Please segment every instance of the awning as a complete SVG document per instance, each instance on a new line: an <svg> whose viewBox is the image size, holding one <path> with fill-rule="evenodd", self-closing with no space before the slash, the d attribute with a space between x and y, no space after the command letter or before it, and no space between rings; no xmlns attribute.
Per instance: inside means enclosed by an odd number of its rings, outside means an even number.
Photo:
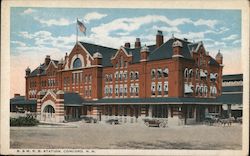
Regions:
<svg viewBox="0 0 250 156"><path fill-rule="evenodd" d="M186 84L185 85L185 93L193 93L193 91L191 87L193 86Z"/></svg>

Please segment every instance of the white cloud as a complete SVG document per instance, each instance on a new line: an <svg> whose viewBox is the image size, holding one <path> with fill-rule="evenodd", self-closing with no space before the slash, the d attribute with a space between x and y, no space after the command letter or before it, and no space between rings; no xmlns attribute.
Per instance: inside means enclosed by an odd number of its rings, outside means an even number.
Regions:
<svg viewBox="0 0 250 156"><path fill-rule="evenodd" d="M22 12L22 16L23 15L31 14L37 11L34 9L29 8L25 10Z"/></svg>
<svg viewBox="0 0 250 156"><path fill-rule="evenodd" d="M215 28L213 27L219 22L216 20L208 20L200 19L198 20L193 22L194 25L197 26L205 25L211 28Z"/></svg>
<svg viewBox="0 0 250 156"><path fill-rule="evenodd" d="M84 21L85 19L86 23L88 23L92 20L96 20L101 19L107 16L107 14L103 14L96 12L91 12L93 13L89 13L84 16Z"/></svg>
<svg viewBox="0 0 250 156"><path fill-rule="evenodd" d="M152 28L152 29L157 30L161 30L168 33L181 33L181 31L176 27L169 27L163 26L165 27L159 27L154 25Z"/></svg>
<svg viewBox="0 0 250 156"><path fill-rule="evenodd" d="M224 41L229 41L234 40L238 38L238 35L236 34L232 34L234 35L231 35L222 39Z"/></svg>
<svg viewBox="0 0 250 156"><path fill-rule="evenodd" d="M16 44L23 47L24 46L25 46L27 45L23 42L19 41L11 41L11 43Z"/></svg>
<svg viewBox="0 0 250 156"><path fill-rule="evenodd" d="M241 42L240 38L239 40L236 40L231 43L235 45L236 44L240 44Z"/></svg>
<svg viewBox="0 0 250 156"><path fill-rule="evenodd" d="M65 18L53 19L42 19L38 17L35 17L34 19L41 23L42 24L43 24L47 26L51 26L55 25L56 26L66 26L72 24L73 24L73 22Z"/></svg>
<svg viewBox="0 0 250 156"><path fill-rule="evenodd" d="M76 40L76 35L74 34L67 36L53 36L51 32L45 31L37 31L39 32L32 33L24 32L20 32L19 35L20 36L24 38L33 40L35 45L41 47L45 46L49 46L58 48L68 50L71 48Z"/></svg>

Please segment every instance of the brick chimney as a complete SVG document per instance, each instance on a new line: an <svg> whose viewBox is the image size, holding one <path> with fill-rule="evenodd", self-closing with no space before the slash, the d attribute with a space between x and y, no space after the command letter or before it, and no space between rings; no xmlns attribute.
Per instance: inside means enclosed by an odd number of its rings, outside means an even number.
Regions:
<svg viewBox="0 0 250 156"><path fill-rule="evenodd" d="M124 46L126 48L130 48L130 43L128 42L126 42Z"/></svg>
<svg viewBox="0 0 250 156"><path fill-rule="evenodd" d="M140 38L136 38L135 44L135 48L140 48L141 46Z"/></svg>
<svg viewBox="0 0 250 156"><path fill-rule="evenodd" d="M161 46L163 43L164 42L163 35L162 31L158 30L157 32L156 39L156 46L157 48Z"/></svg>
<svg viewBox="0 0 250 156"><path fill-rule="evenodd" d="M15 93L14 96L15 97L19 97L21 95L19 93Z"/></svg>
<svg viewBox="0 0 250 156"><path fill-rule="evenodd" d="M49 55L46 55L45 62L46 67L48 64L49 66L49 64L51 60Z"/></svg>

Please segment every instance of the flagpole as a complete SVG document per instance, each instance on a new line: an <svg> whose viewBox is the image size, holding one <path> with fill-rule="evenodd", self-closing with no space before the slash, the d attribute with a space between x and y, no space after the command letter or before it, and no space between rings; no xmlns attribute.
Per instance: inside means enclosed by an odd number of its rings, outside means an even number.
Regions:
<svg viewBox="0 0 250 156"><path fill-rule="evenodd" d="M78 41L78 24L77 21L78 23L78 19L77 17L76 26L76 44Z"/></svg>

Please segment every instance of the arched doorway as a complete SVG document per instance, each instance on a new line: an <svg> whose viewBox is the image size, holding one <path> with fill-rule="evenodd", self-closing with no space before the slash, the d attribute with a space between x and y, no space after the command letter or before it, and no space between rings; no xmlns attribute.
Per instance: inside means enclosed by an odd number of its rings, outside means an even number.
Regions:
<svg viewBox="0 0 250 156"><path fill-rule="evenodd" d="M43 110L42 113L42 120L44 121L53 122L57 121L55 119L55 110L53 106L51 105L46 105Z"/></svg>

